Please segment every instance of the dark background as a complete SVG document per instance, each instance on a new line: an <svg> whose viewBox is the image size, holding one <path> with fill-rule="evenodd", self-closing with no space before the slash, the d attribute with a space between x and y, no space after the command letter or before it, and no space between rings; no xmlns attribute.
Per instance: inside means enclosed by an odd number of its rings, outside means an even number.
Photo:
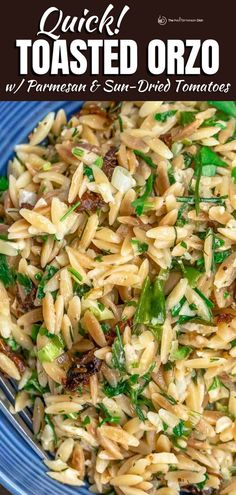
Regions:
<svg viewBox="0 0 236 495"><path fill-rule="evenodd" d="M223 83L232 82L231 93L190 93L176 94L174 89L160 97L160 93L146 93L138 94L135 89L123 94L124 98L132 100L155 99L178 99L192 100L217 99L226 100L234 99L236 94L236 72L233 67L233 61L235 44L234 39L235 30L234 15L227 3L226 10L218 7L216 3L202 0L195 2L190 2L186 0L164 2L158 2L154 0L82 0L78 2L74 0L42 0L38 2L31 2L25 0L18 2L5 2L4 7L1 12L0 27L0 62L1 66L0 99L4 100L13 99L34 100L59 99L121 99L121 95L117 93L105 93L101 90L96 91L96 96L91 93L36 93L29 94L23 89L14 95L5 92L5 83L19 83L22 77L18 77L18 48L15 48L15 39L36 39L40 19L44 11L51 5L62 9L65 15L81 17L85 7L90 10L90 15L102 14L110 2L115 6L114 13L119 15L124 5L130 5L130 10L122 20L120 33L111 38L135 39L139 47L139 67L136 75L122 76L107 76L99 79L114 79L118 82L132 83L140 78L145 78L154 83L158 80L165 83L166 75L156 76L149 75L146 68L147 44L151 39L159 38L164 40L169 39L216 39L220 45L220 68L217 74L210 76L177 76L177 78L185 78L186 82L199 83L209 83L212 79L217 83ZM62 83L75 82L89 83L98 77L87 74L83 76L36 76L32 74L23 77L27 79L36 79L41 83ZM158 24L159 15L172 18L203 18L203 23L191 22L168 22L163 27ZM62 33L61 39L67 38L70 42L75 38L84 39L90 37L105 39L105 34L95 33L91 35L83 33Z"/></svg>

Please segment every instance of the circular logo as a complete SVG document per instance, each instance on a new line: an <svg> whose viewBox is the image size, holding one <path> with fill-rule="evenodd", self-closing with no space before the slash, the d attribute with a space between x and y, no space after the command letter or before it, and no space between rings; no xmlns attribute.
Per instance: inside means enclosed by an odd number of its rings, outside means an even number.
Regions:
<svg viewBox="0 0 236 495"><path fill-rule="evenodd" d="M162 26L166 25L167 21L167 18L165 16L161 15L159 15L158 20L158 24Z"/></svg>

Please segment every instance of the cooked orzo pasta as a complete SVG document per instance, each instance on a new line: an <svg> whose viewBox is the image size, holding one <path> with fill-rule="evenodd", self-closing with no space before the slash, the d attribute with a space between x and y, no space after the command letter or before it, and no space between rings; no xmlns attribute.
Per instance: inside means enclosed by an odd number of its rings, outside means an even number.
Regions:
<svg viewBox="0 0 236 495"><path fill-rule="evenodd" d="M16 146L15 155L9 164L8 178L0 178L0 367L2 372L19 382L14 413L32 406L34 432L44 449L56 454L54 459L46 461L49 476L63 483L79 486L88 478L92 491L102 493L114 491L119 495L177 495L182 489L198 493L236 494L234 459L236 451L236 248L236 107L234 102L129 102L87 102L79 112L68 119L63 110L48 114L29 136L29 143Z"/></svg>

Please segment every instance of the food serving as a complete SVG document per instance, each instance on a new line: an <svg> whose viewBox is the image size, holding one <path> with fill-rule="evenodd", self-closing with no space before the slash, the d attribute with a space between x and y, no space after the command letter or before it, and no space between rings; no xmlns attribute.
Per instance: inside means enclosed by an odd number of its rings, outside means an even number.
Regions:
<svg viewBox="0 0 236 495"><path fill-rule="evenodd" d="M8 178L0 177L0 370L19 384L13 415L29 406L33 410L34 437L55 456L45 461L49 476L63 483L81 487L87 479L93 492L122 495L178 495L180 490L194 493L234 495L236 491L235 463L236 441L236 249L236 106L234 102L202 101L85 102L76 115L66 116L64 110L49 113L32 131L27 143L17 145L8 167Z"/></svg>

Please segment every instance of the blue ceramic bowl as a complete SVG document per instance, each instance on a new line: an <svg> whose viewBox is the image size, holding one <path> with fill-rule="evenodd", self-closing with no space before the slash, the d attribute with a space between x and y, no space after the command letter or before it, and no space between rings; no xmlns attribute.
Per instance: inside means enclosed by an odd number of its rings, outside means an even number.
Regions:
<svg viewBox="0 0 236 495"><path fill-rule="evenodd" d="M29 446L4 416L0 411L0 483L14 495L78 495L78 491L81 495L88 495L88 488L71 488L58 483L47 477L45 473L46 469L40 458L33 452ZM0 102L0 175L6 171L7 164L13 153L15 145L26 141L27 136L36 125L49 111L53 111L63 107L68 115L77 111L81 107L81 102L66 102L62 101L52 102L47 102Z"/></svg>

